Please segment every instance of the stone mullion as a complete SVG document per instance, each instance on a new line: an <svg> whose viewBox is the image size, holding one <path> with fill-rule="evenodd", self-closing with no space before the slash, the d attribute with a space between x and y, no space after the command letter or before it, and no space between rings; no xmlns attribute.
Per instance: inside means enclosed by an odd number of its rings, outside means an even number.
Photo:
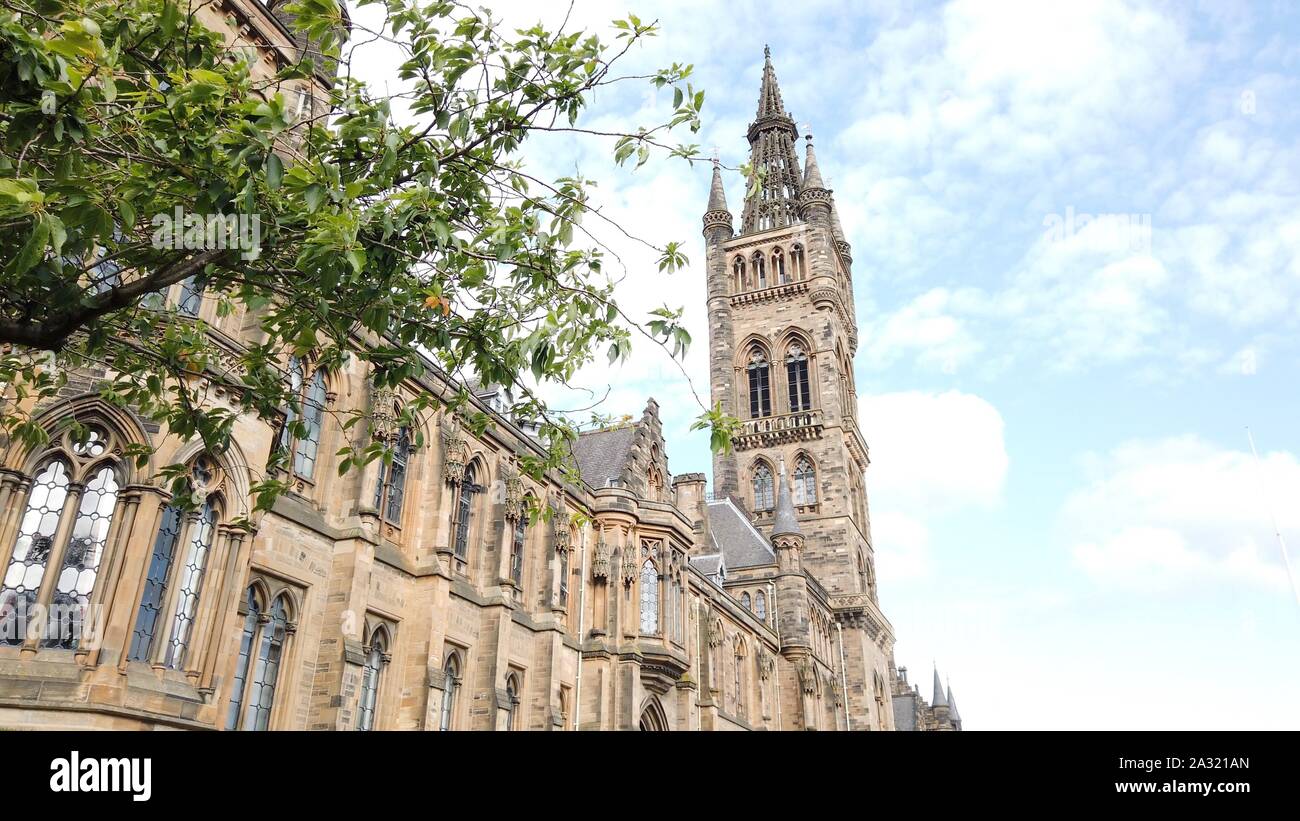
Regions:
<svg viewBox="0 0 1300 821"><path fill-rule="evenodd" d="M226 524L217 527L213 544L209 551L199 592L199 612L195 614L195 622L192 629L185 665L187 675L193 683L202 678L203 671L209 666L209 660L214 651L213 645L215 634L214 628L225 599L228 571L227 556L238 547L237 541L243 534Z"/></svg>
<svg viewBox="0 0 1300 821"><path fill-rule="evenodd" d="M7 568L10 560L15 541L19 518L25 510L25 502L31 482L21 474L5 470L0 476L0 508L4 513L0 520L0 568Z"/></svg>
<svg viewBox="0 0 1300 821"><path fill-rule="evenodd" d="M85 649L79 644L76 654L87 666L95 666L109 629L109 619L116 605L118 584L127 559L128 549L142 496L141 486L129 486L119 495L115 512L106 538L103 556L108 559L108 566L104 568L102 558L100 570L93 587L87 611L97 628L94 638L94 647ZM102 619L92 616L102 610L106 616ZM85 624L83 619L83 641L86 637Z"/></svg>

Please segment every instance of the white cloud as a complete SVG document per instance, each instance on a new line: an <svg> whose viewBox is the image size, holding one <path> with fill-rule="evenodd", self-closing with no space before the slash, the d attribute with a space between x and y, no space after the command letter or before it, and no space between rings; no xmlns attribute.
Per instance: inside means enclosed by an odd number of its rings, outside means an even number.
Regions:
<svg viewBox="0 0 1300 821"><path fill-rule="evenodd" d="M1225 449L1191 436L1125 444L1104 455L1089 458L1094 480L1068 498L1063 508L1061 526L1068 535L1075 564L1101 586L1164 593L1200 585L1237 585L1281 591L1289 587L1269 523L1270 512L1277 516L1280 528L1293 544L1300 543L1300 509L1284 501L1300 497L1300 462L1288 451L1264 454L1258 467L1248 452Z"/></svg>

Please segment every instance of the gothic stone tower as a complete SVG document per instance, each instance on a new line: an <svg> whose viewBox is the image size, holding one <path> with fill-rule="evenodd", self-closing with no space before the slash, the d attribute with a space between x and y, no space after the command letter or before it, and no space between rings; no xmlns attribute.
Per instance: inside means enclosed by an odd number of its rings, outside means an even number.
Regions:
<svg viewBox="0 0 1300 821"><path fill-rule="evenodd" d="M844 236L831 191L825 186L809 134L802 173L796 153L797 127L785 108L767 50L756 116L748 131L752 167L762 183L747 193L738 234L726 203L720 166L716 161L704 223L710 327L712 400L744 423L732 454L714 456L715 494L732 497L753 515L755 525L770 535L778 496L777 479L783 462L792 485L793 502L804 539L802 567L814 580L809 594L826 596L842 632L850 715L854 729L893 727L888 681L894 634L878 608L864 475L869 453L858 425L852 361L858 342L851 281L851 249Z"/></svg>

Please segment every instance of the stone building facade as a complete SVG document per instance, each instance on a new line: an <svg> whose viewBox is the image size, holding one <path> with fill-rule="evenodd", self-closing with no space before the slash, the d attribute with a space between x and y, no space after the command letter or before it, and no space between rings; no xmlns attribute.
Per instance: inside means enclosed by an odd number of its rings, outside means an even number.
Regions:
<svg viewBox="0 0 1300 821"><path fill-rule="evenodd" d="M878 608L863 476L868 454L855 420L851 362L856 345L848 248L811 149L802 173L793 154L795 128L783 109L770 61L750 142L769 183L746 204L741 232L734 234L717 169L705 219L714 397L747 421L733 455L717 457L713 494L701 474L671 475L656 402L649 399L639 420L581 434L572 454L577 475L553 473L536 483L519 471L520 459L542 452L527 430L501 414L493 389L472 390L472 406L493 421L480 435L445 411L421 419L424 447L411 448L409 431L394 429L399 407L418 393L447 397L461 389L435 369L392 390L374 390L361 362L330 371L287 356L283 369L300 392L307 436L295 441L254 416L239 417L229 449L216 455L96 396L96 371L73 373L62 396L32 411L53 436L41 449L0 439L0 729L622 730L893 730L898 712L892 667L893 630ZM254 0L225 0L205 22L258 45L270 66L300 49L277 16ZM217 345L231 352L259 333L256 316L219 312L215 301L189 281L170 288L165 308L204 322ZM292 489L265 512L253 510L251 492L276 448L289 448ZM368 437L387 438L395 447L394 461L338 474L329 456ZM174 508L163 468L186 465L199 506L190 513ZM292 90L311 103L330 79L319 72ZM65 425L73 419L93 431L89 442L72 441ZM143 466L130 456L142 445L152 453ZM757 370L768 362L767 399ZM341 421L357 414L369 424L344 426Z"/></svg>

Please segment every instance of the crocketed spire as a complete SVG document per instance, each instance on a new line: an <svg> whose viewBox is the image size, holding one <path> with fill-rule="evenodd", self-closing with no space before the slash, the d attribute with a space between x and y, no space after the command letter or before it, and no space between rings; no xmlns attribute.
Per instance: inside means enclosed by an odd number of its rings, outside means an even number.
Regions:
<svg viewBox="0 0 1300 821"><path fill-rule="evenodd" d="M760 176L761 184L755 192L750 184L742 213L741 234L747 234L790 225L798 221L797 200L802 181L794 144L798 134L794 121L784 107L769 50L765 48L765 60L761 87L755 120L749 127L748 136L751 147L750 163L754 173Z"/></svg>

